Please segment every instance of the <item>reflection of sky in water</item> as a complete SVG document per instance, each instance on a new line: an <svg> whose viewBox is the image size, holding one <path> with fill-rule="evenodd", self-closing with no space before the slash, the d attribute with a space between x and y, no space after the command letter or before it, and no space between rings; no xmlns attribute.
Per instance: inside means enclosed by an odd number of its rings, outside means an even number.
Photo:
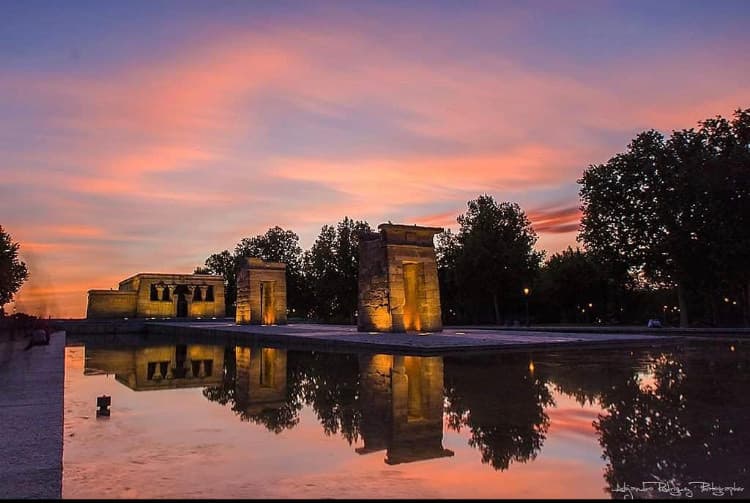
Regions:
<svg viewBox="0 0 750 503"><path fill-rule="evenodd" d="M538 409L549 417L549 426L535 457L527 461L512 460L507 470L497 470L482 461L482 451L471 444L472 430L465 424L457 433L445 415L442 430L442 447L455 452L453 457L387 465L385 449L360 456L355 449L365 446L361 435L350 445L340 432L326 435L314 407L305 403L299 412L299 424L276 435L257 423L242 421L230 407L205 399L202 387L137 392L115 380L114 374L84 375L84 347L69 347L66 351L65 430L63 496L67 498L85 497L223 497L227 498L322 497L442 498L537 497L606 497L605 462L600 438L593 425L602 411L598 401L581 403L571 394L570 363L536 360L536 377L556 365L560 386L547 381L545 387L554 403ZM512 429L519 420L514 409L536 410L522 395L504 396L513 387L493 391L488 383L485 406L479 411L475 395L465 393L456 397L474 404L474 421L491 431L493 421L511 415L515 418L508 423ZM630 375L639 379L635 390L656 381L650 365L633 364ZM112 396L112 416L108 419L95 419L95 397L104 394ZM445 385L462 386L456 376L461 366L454 361L445 365ZM495 376L528 382L525 372L489 370ZM484 432L500 446L505 439L501 432L498 438ZM600 360L590 368L603 368L604 360ZM357 399L364 400L361 389Z"/></svg>

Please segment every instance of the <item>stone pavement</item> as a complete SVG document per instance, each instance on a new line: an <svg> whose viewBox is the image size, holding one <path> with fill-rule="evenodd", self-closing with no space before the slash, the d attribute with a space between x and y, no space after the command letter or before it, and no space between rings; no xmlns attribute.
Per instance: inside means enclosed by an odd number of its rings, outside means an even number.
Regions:
<svg viewBox="0 0 750 503"><path fill-rule="evenodd" d="M27 350L22 349L25 344L15 344L12 350L0 363L0 498L61 498L62 481L64 361L65 332L54 332L51 336L49 345L36 345Z"/></svg>
<svg viewBox="0 0 750 503"><path fill-rule="evenodd" d="M673 343L681 341L681 337L666 337L634 333L623 334L613 333L549 332L451 328L435 333L393 333L357 332L356 327L347 325L293 324L277 326L237 325L232 322L173 322L155 321L146 323L146 333L177 336L200 336L215 337L218 341L227 336L254 344L282 344L303 349L341 349L359 351L392 351L414 354L440 354L494 350L551 348L556 347L606 347L616 344L635 345Z"/></svg>

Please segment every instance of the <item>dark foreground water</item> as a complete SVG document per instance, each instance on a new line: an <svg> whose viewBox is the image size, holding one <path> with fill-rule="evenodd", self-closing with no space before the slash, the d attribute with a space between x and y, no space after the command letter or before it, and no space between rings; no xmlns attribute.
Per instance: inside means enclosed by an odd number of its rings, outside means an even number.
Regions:
<svg viewBox="0 0 750 503"><path fill-rule="evenodd" d="M725 342L654 349L536 352L457 357L418 357L398 355L306 352L272 348L195 344L156 345L137 340L135 344L73 346L66 348L65 423L63 497L195 498L456 498L687 497L750 497L750 377L748 344ZM111 395L111 417L96 419L96 396Z"/></svg>

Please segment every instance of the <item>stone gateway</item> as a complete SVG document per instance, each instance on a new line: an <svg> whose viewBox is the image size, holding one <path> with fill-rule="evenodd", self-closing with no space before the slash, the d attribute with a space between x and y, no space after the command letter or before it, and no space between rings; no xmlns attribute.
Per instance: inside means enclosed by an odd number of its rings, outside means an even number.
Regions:
<svg viewBox="0 0 750 503"><path fill-rule="evenodd" d="M286 324L287 320L286 263L265 262L259 258L249 258L237 274L236 324L251 324L274 325Z"/></svg>
<svg viewBox="0 0 750 503"><path fill-rule="evenodd" d="M390 224L381 224L378 228L381 233L372 233L361 236L359 246L358 330L384 332L433 332L442 330L440 296L433 236L443 230L440 228Z"/></svg>

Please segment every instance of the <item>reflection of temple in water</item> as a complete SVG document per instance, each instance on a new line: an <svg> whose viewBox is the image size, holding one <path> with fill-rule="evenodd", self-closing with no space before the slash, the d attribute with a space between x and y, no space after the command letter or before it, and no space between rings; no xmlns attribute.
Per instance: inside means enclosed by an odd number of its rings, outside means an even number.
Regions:
<svg viewBox="0 0 750 503"><path fill-rule="evenodd" d="M236 366L236 380L235 397L236 403L247 415L255 415L269 409L279 409L285 404L287 397L287 350L271 348L255 348L236 346L235 350Z"/></svg>
<svg viewBox="0 0 750 503"><path fill-rule="evenodd" d="M453 456L453 451L443 448L443 361L441 357L422 357L391 355L368 355L360 357L360 372L362 411L361 433L364 441L364 447L356 449L359 455L386 449L386 464L397 464Z"/></svg>
<svg viewBox="0 0 750 503"><path fill-rule="evenodd" d="M85 376L102 372L113 373L118 381L136 391L207 386L220 383L224 363L224 348L219 346L193 344L165 346L137 347L118 349L87 349Z"/></svg>

